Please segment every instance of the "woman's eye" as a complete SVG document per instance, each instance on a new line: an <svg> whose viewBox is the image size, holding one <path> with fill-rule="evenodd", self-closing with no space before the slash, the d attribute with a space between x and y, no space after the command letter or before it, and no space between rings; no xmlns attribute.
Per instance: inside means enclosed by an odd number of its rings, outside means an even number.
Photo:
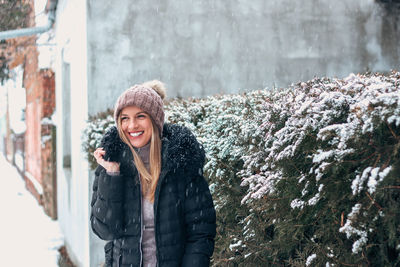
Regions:
<svg viewBox="0 0 400 267"><path fill-rule="evenodd" d="M140 118L144 118L147 117L143 114L141 114L136 117Z"/></svg>
<svg viewBox="0 0 400 267"><path fill-rule="evenodd" d="M121 117L121 121L123 121L127 119L127 117Z"/></svg>

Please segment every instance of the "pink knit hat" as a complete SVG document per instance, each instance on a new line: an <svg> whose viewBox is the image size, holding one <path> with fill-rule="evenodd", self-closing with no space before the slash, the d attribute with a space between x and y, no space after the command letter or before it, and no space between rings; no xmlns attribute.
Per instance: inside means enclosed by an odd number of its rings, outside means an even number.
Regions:
<svg viewBox="0 0 400 267"><path fill-rule="evenodd" d="M163 83L157 80L153 80L139 85L135 85L124 92L120 95L115 105L114 112L114 118L116 123L119 115L123 108L130 106L134 106L138 107L150 115L158 129L161 136L162 136L162 133L164 121L164 113L163 100L166 94L166 89Z"/></svg>

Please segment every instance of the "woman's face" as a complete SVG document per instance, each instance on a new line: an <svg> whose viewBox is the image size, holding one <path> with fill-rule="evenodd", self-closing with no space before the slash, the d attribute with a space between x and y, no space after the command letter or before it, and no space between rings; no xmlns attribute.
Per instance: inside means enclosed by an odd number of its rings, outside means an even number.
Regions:
<svg viewBox="0 0 400 267"><path fill-rule="evenodd" d="M129 106L122 109L120 117L121 117L121 128L125 135L129 140L133 147L139 148L144 146L149 143L152 135L152 123L151 119L149 115L139 108L135 106Z"/></svg>

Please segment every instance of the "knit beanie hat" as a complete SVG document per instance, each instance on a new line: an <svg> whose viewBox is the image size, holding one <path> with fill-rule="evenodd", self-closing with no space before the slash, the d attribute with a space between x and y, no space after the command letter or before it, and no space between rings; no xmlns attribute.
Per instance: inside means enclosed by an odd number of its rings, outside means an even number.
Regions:
<svg viewBox="0 0 400 267"><path fill-rule="evenodd" d="M120 95L115 105L114 112L114 118L116 123L117 123L119 115L123 108L130 106L134 106L138 107L150 115L158 129L161 136L162 136L162 133L164 121L164 113L163 100L166 95L166 89L163 83L157 80L153 80L139 85L135 85L124 92Z"/></svg>

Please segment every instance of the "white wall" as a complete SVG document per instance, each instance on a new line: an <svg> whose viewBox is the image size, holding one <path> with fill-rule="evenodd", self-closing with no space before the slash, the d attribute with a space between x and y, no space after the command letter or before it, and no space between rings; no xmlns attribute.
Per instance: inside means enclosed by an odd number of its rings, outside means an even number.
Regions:
<svg viewBox="0 0 400 267"><path fill-rule="evenodd" d="M86 19L86 1L78 0L60 0L57 7L55 30L57 47L55 68L56 78L56 110L57 142L57 165L58 219L65 238L66 245L71 258L79 267L90 266L89 235L89 196L88 165L81 147L82 131L86 124L87 114L87 42ZM71 155L71 168L64 168L63 163L66 147L69 147ZM66 95L64 91L69 83L70 89L70 102L65 101ZM69 79L64 70L67 63L70 68ZM69 114L64 114L65 110L70 110ZM69 145L63 144L69 139ZM70 104L70 109L66 106Z"/></svg>

